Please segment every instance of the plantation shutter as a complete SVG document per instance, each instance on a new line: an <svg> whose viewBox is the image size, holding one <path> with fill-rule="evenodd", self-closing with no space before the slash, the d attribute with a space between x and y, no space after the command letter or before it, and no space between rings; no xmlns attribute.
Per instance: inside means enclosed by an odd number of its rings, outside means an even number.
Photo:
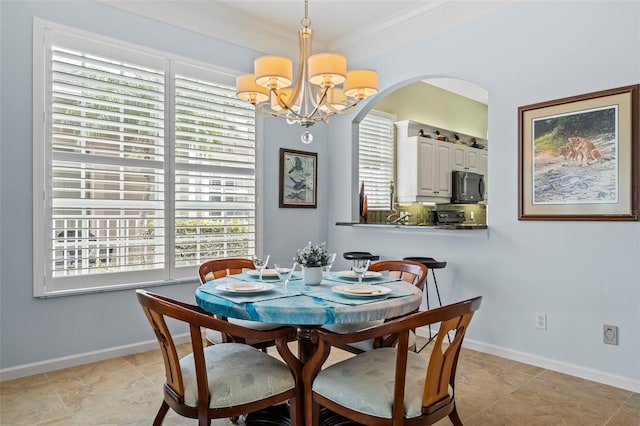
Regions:
<svg viewBox="0 0 640 426"><path fill-rule="evenodd" d="M34 30L34 295L43 296L196 280L198 264L211 258L248 256L254 253L256 243L255 108L235 98L235 74L209 65L202 65L137 46L36 20Z"/></svg>
<svg viewBox="0 0 640 426"><path fill-rule="evenodd" d="M175 199L175 266L197 265L211 258L247 256L255 251L255 113L253 106L236 98L235 87L178 74L175 80L175 160L176 166Z"/></svg>
<svg viewBox="0 0 640 426"><path fill-rule="evenodd" d="M164 219L164 73L161 60L141 55L132 62L127 54L119 55L108 46L88 43L80 38L59 35L52 41L51 58L51 127L51 184L50 201L51 215L49 263L51 279L92 274L162 269L164 265L163 223Z"/></svg>
<svg viewBox="0 0 640 426"><path fill-rule="evenodd" d="M393 180L394 156L394 124L396 120L395 115L373 110L359 123L359 181L364 184L369 210L390 210L390 185Z"/></svg>

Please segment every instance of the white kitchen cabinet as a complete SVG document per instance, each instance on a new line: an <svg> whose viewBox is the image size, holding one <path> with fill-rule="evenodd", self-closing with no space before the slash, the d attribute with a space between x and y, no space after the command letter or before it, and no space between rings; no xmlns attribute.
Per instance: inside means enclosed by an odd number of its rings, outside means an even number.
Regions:
<svg viewBox="0 0 640 426"><path fill-rule="evenodd" d="M397 196L399 202L433 201L438 202L448 202L451 196L451 166L452 144L418 136L398 138L397 155Z"/></svg>
<svg viewBox="0 0 640 426"><path fill-rule="evenodd" d="M452 170L464 171L476 173L481 173L480 155L483 151L478 149L460 145L453 145L452 152Z"/></svg>

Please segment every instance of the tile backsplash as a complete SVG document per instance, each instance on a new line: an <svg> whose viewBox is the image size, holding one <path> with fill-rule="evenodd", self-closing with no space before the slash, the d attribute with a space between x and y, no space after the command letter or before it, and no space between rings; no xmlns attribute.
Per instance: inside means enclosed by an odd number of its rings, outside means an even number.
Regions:
<svg viewBox="0 0 640 426"><path fill-rule="evenodd" d="M390 218L392 220L397 218L399 214L406 212L410 214L409 218L404 223L408 225L433 225L433 210L462 211L465 213L465 220L464 224L486 224L486 205L476 204L451 204L425 205L421 203L412 203L404 204L396 204L397 214ZM386 219L392 212L387 210L385 211L369 211L367 215L367 223L387 223Z"/></svg>

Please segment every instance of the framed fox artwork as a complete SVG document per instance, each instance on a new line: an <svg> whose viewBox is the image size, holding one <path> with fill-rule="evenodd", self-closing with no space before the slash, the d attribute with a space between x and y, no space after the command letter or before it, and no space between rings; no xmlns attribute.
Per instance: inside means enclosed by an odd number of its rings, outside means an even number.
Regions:
<svg viewBox="0 0 640 426"><path fill-rule="evenodd" d="M639 156L640 85L634 85L520 107L519 112L519 220L612 221L639 221Z"/></svg>

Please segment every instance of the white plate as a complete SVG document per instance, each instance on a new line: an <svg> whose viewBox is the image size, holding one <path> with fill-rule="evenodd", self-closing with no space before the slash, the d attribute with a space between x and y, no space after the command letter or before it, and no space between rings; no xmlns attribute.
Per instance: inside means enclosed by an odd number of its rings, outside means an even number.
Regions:
<svg viewBox="0 0 640 426"><path fill-rule="evenodd" d="M351 270L347 271L339 271L335 273L338 276L344 278L357 280L357 277L355 273ZM367 271L363 277L363 279L366 279L378 277L382 276L383 275L379 272L371 271Z"/></svg>
<svg viewBox="0 0 640 426"><path fill-rule="evenodd" d="M263 283L241 282L231 282L227 283L216 286L216 289L223 291L235 293L255 293L267 291L272 289L275 287L273 284Z"/></svg>
<svg viewBox="0 0 640 426"><path fill-rule="evenodd" d="M271 278L272 277L276 278L278 277L276 269L264 269L262 274L263 278L267 277ZM258 270L247 270L246 273L248 275L257 277L261 276Z"/></svg>
<svg viewBox="0 0 640 426"><path fill-rule="evenodd" d="M363 285L355 284L353 285L342 285L334 286L330 289L334 292L343 295L354 297L376 297L390 293L392 290L386 287L381 286Z"/></svg>

